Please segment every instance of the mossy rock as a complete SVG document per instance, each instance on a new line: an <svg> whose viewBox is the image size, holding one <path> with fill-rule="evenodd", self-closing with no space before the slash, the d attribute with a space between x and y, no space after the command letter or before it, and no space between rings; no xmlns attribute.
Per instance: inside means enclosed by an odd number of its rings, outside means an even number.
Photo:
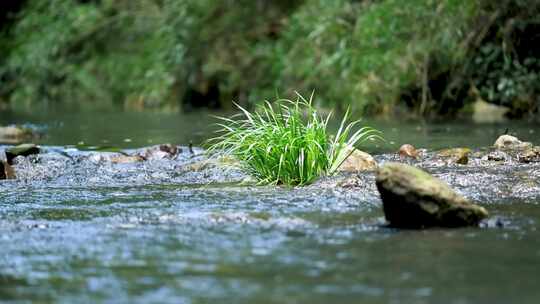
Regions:
<svg viewBox="0 0 540 304"><path fill-rule="evenodd" d="M458 164L465 165L468 163L469 159L469 154L471 153L471 149L467 148L452 148L448 149L444 149L437 152L437 156L445 158L449 158Z"/></svg>
<svg viewBox="0 0 540 304"><path fill-rule="evenodd" d="M468 200L455 192L448 185L424 171L408 165L397 163L388 163L377 170L376 184L381 196L385 216L392 226L407 228L419 228L436 226L445 227L476 226L480 221L488 216L488 212L482 207L473 204Z"/></svg>
<svg viewBox="0 0 540 304"><path fill-rule="evenodd" d="M23 144L15 146L9 148L5 151L7 162L12 165L12 160L18 156L26 156L40 153L40 149L37 145L33 144Z"/></svg>

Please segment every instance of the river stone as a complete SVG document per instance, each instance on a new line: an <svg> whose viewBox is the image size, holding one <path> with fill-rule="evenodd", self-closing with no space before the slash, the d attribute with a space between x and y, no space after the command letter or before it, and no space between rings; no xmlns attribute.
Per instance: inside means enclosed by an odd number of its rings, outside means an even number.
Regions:
<svg viewBox="0 0 540 304"><path fill-rule="evenodd" d="M535 147L528 149L526 149L518 153L517 156L519 162L523 163L540 162L540 146L535 146Z"/></svg>
<svg viewBox="0 0 540 304"><path fill-rule="evenodd" d="M377 168L377 163L373 157L369 154L358 149L354 149L354 150L349 156L340 166L337 171L342 172L356 172L373 170Z"/></svg>
<svg viewBox="0 0 540 304"><path fill-rule="evenodd" d="M509 135L502 135L495 141L494 145L495 149L500 150L520 150L531 149L533 145L529 142L523 142L521 141L516 137Z"/></svg>
<svg viewBox="0 0 540 304"><path fill-rule="evenodd" d="M12 160L18 156L27 156L40 153L40 149L37 145L33 144L22 144L20 145L14 146L9 148L5 151L7 162L12 165Z"/></svg>
<svg viewBox="0 0 540 304"><path fill-rule="evenodd" d="M465 165L468 163L469 159L469 154L471 153L471 149L467 148L449 148L451 149L446 149L438 151L437 153L438 157L449 158L453 161L458 164Z"/></svg>
<svg viewBox="0 0 540 304"><path fill-rule="evenodd" d="M404 144L399 148L398 153L400 157L409 157L415 159L417 159L419 155L419 153L417 149L413 146L410 144Z"/></svg>
<svg viewBox="0 0 540 304"><path fill-rule="evenodd" d="M407 228L418 228L434 226L447 227L474 226L478 225L480 221L488 216L487 211L482 207L473 204L468 200L455 192L445 183L422 170L408 165L397 163L387 163L377 171L376 184L382 200L385 216L392 226Z"/></svg>
<svg viewBox="0 0 540 304"><path fill-rule="evenodd" d="M163 144L146 148L139 154L145 159L148 160L173 159L180 153L182 153L182 148L178 147L178 146L167 143L168 144Z"/></svg>

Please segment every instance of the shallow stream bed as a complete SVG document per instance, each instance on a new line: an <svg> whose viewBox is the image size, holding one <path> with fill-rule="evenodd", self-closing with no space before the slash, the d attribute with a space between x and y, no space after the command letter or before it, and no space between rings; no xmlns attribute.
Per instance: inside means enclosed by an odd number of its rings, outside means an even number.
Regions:
<svg viewBox="0 0 540 304"><path fill-rule="evenodd" d="M480 228L401 230L386 227L372 172L344 178L354 178L353 186L338 186L341 177L321 181L305 188L265 187L239 183L246 178L237 169L203 168L188 171L189 166L203 158L185 148L179 157L132 163L112 163L99 156L107 153L79 151L61 146L45 146L46 153L17 160L15 166L19 179L0 181L0 302L25 303L320 303L538 303L540 296L540 164L516 164L431 166L429 162L418 164L448 183L459 192L488 209L491 216ZM441 148L445 130L467 129L458 124L426 128L424 137L392 137L393 125L387 131L388 141L409 142L429 148ZM484 126L485 136L469 136L471 148L486 146L490 136L500 130L500 126ZM539 128L525 125L515 128L531 141ZM448 146L464 145L467 136L454 133L455 142L447 142ZM394 160L397 156L388 153L375 156L379 162ZM50 137L44 143L69 144ZM173 136L161 140L175 142ZM117 137L134 138L127 133ZM189 137L182 137L184 145Z"/></svg>

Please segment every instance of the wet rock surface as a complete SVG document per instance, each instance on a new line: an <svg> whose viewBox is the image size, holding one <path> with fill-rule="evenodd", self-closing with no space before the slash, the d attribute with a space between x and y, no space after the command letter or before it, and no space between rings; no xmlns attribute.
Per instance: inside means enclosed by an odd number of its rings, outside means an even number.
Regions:
<svg viewBox="0 0 540 304"><path fill-rule="evenodd" d="M23 157L40 153L40 149L37 145L33 144L23 144L15 146L6 149L5 152L6 159L9 164L12 164L14 158L18 157L19 156L23 156Z"/></svg>
<svg viewBox="0 0 540 304"><path fill-rule="evenodd" d="M435 226L446 227L475 226L488 215L487 211L482 207L475 205L454 191L446 184L440 180L417 168L408 165L396 163L387 163L378 170L376 178L376 184L382 200L385 217L393 227L418 228Z"/></svg>
<svg viewBox="0 0 540 304"><path fill-rule="evenodd" d="M492 151L487 157L489 160L502 161L512 158L518 162L523 163L540 162L540 146L533 146L533 144L529 142L524 142L520 140L516 137L509 135L502 135L495 141L494 145L495 151Z"/></svg>
<svg viewBox="0 0 540 304"><path fill-rule="evenodd" d="M353 150L349 156L340 166L337 171L340 172L348 172L353 173L362 171L366 171L375 170L377 167L377 163L373 157L369 154L363 151L356 149Z"/></svg>
<svg viewBox="0 0 540 304"><path fill-rule="evenodd" d="M421 151L418 150L413 146L409 144L404 144L399 148L398 153L400 156L401 157L406 158L410 158L414 159L418 158L421 154Z"/></svg>
<svg viewBox="0 0 540 304"><path fill-rule="evenodd" d="M41 187L106 186L140 185L155 184L189 184L232 183L246 180L246 175L234 166L221 167L220 162L209 161L201 148L193 148L191 153L188 147L160 145L151 147L113 152L82 151L75 149L65 149L61 147L43 147L40 154L24 156L18 156L12 159L14 169L17 175L17 179L13 181L14 185ZM201 166L195 171L194 167L201 162L205 162L205 166ZM12 147L0 147L0 151L12 149Z"/></svg>
<svg viewBox="0 0 540 304"><path fill-rule="evenodd" d="M40 154L17 157L13 159L13 169L18 179L9 182L13 186L50 187L112 186L159 184L189 184L198 185L222 183L227 184L254 181L242 171L238 163L233 159L226 157L208 158L200 148L193 148L192 152L186 147L180 146L176 147L176 154L164 151L158 146L113 152L82 151L49 146L43 147ZM466 165L460 164L451 156L441 155L441 151L425 151L416 158L402 158L399 154L387 153L373 156L374 162L382 165L388 162L400 162L421 168L445 182L469 199L485 203L502 200L506 197L517 197L528 200L533 200L540 197L540 163L535 161L524 162L520 155L486 149L467 151L468 161ZM375 185L375 175L373 171L355 171L343 171L334 176L321 178L305 189L330 189L341 192L360 192L363 197L377 198L378 194ZM9 148L0 146L0 152Z"/></svg>

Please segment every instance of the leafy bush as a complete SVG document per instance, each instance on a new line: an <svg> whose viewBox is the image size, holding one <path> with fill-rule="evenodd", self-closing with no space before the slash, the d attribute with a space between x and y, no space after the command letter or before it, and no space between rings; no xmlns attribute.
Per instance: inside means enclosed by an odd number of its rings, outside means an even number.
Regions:
<svg viewBox="0 0 540 304"><path fill-rule="evenodd" d="M317 88L325 105L337 106L343 109L349 106L358 111L381 112L389 112L395 105L399 104L403 91L411 86L427 86L426 79L440 72L431 68L431 63L436 61L446 70L457 64L463 59L465 52L460 44L467 34L466 29L474 15L476 7L474 1L460 0L431 1L427 0L409 0L356 1L338 0L334 1L316 0L309 0L292 15L275 50L278 54L273 57L279 64L279 73L276 79L275 87L282 89L288 85L303 90ZM331 100L340 102L335 104Z"/></svg>
<svg viewBox="0 0 540 304"><path fill-rule="evenodd" d="M482 98L490 102L508 107L511 111L510 115L518 116L537 111L540 106L539 96L540 91L540 37L536 34L540 29L540 1L536 0L531 1L523 0L504 0L496 4L490 1L484 1L479 16L491 23L488 29L483 35L478 47L471 52L469 67L469 77Z"/></svg>
<svg viewBox="0 0 540 304"><path fill-rule="evenodd" d="M537 106L534 102L535 97L540 93L540 60L536 58L531 57L520 60L511 56L505 56L504 52L500 46L492 44L486 44L481 49L474 62L473 80L475 80L474 84L479 88L479 93L487 100L493 103L506 106L516 111L525 111L534 110Z"/></svg>
<svg viewBox="0 0 540 304"><path fill-rule="evenodd" d="M0 98L9 99L14 106L30 107L37 102L62 102L84 107L88 104L134 108L176 106L190 88L205 93L209 80L219 76L221 98L229 103L240 91L244 92L257 85L263 85L260 81L265 70L257 69L258 54L266 52L259 49L259 42L269 40L271 20L279 20L282 12L298 1L275 1L243 0L237 1L190 0L182 1L172 0L154 1L140 0L118 1L114 0L88 1L53 0L49 1L28 1L10 32L0 37L0 49L9 48L0 68ZM255 77L244 77L255 73L262 75Z"/></svg>
<svg viewBox="0 0 540 304"><path fill-rule="evenodd" d="M311 182L316 178L324 174L332 174L353 151L352 147L369 139L379 137L378 132L368 127L363 127L353 133L353 129L358 121L353 122L346 125L347 113L343 118L337 133L332 139L327 132L327 127L330 115L325 118L321 117L313 107L312 102L313 94L308 101L298 94L296 101L284 99L277 100L275 107L267 101L258 112L251 113L238 105L244 117L222 118L222 135L211 140L210 151L224 151L240 160L249 173L264 183L294 185L303 185Z"/></svg>
<svg viewBox="0 0 540 304"><path fill-rule="evenodd" d="M224 108L232 107L231 99L248 108L259 103L262 97L289 93L291 87L305 92L316 88L320 95L317 105L366 113L390 113L401 104L421 115L452 113L466 102L472 83L483 98L491 102L518 108L537 109L539 58L538 40L540 0L440 0L332 0L221 0L159 0L110 0L88 1L52 0L48 1L27 1L7 33L0 35L0 100L9 100L12 105L30 107L37 102L63 101L78 106L94 104L132 108L160 107L179 108L179 101L198 96L204 102L210 100Z"/></svg>
<svg viewBox="0 0 540 304"><path fill-rule="evenodd" d="M113 106L149 107L166 106L170 96L170 89L176 79L172 67L181 64L177 57L182 55L182 48L177 46L176 31L171 28L170 14L176 14L177 19L185 15L179 10L171 12L160 6L157 2L141 0L125 1L106 0L84 3L78 1L53 0L49 1L28 1L9 34L10 44L10 51L0 74L9 75L5 81L4 86L15 87L13 91L7 92L0 90L0 95L9 93L9 99L15 107L30 107L37 102L57 103L62 102L78 107L109 107Z"/></svg>

